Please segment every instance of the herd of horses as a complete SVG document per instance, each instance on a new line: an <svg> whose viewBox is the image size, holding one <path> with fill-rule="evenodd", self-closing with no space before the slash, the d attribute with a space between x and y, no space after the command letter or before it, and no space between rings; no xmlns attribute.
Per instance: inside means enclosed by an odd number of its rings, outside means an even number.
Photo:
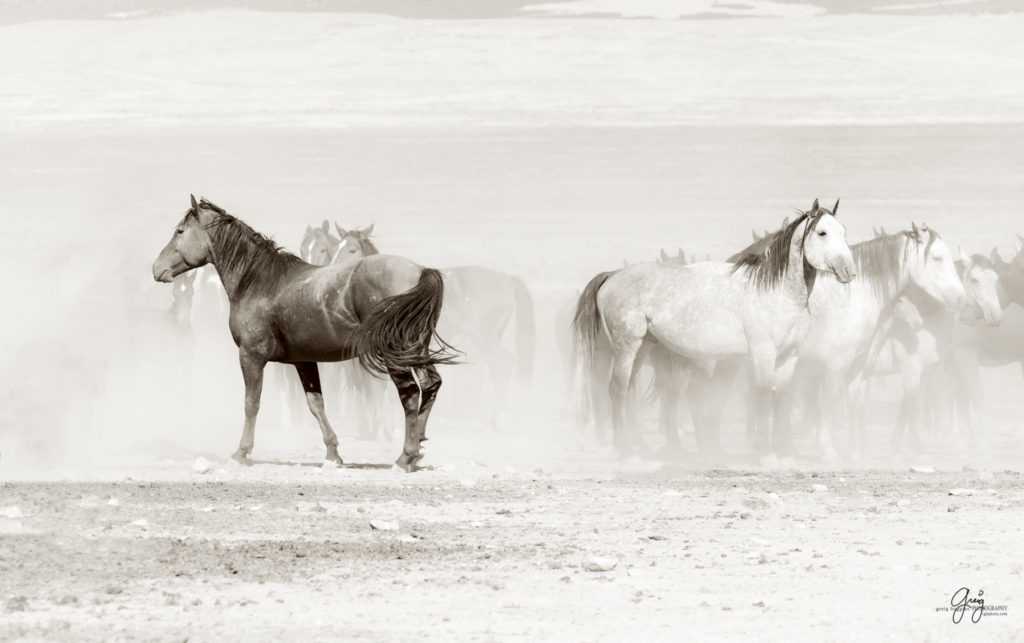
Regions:
<svg viewBox="0 0 1024 643"><path fill-rule="evenodd" d="M684 253L597 274L555 317L568 384L579 401L579 422L590 423L625 456L643 449L641 406L656 399L666 448L679 451L679 405L686 398L699 453L719 457L721 419L736 383L745 383L748 436L764 462L793 456L794 402L802 398L801 425L815 428L821 457L838 458L837 437L846 435L849 456L862 455L865 439L864 399L872 378L898 374L904 393L892 438L898 449L905 432L911 449L917 449L921 423L960 422L963 432L978 434L979 367L1024 360L1024 251L1005 263L994 249L990 257L954 252L934 229L922 225L849 245L835 205L830 209L815 203L722 262L687 260ZM283 391L284 399L297 398L299 388L322 432L327 460L341 464L337 438L325 411L321 373L339 379L362 403L360 425L375 426L391 380L405 415L404 442L396 465L409 472L418 468L429 415L442 383L438 367L470 358L487 366L493 392L489 423L498 429L504 420L513 373L530 380L536 339L533 299L522 279L480 266L431 269L399 256L381 254L370 237L373 230L307 225L297 257L213 203L195 197L152 267L154 280L174 283L173 315L187 315L187 301L195 289L218 292L239 357L245 388L245 418L236 460L245 464L251 454L266 365L279 362L294 370L295 392ZM501 342L514 323L515 351L508 351Z"/></svg>

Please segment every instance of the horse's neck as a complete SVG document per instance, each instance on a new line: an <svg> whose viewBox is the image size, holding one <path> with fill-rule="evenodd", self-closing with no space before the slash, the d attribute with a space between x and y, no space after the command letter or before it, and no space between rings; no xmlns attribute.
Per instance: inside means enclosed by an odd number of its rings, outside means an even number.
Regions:
<svg viewBox="0 0 1024 643"><path fill-rule="evenodd" d="M781 286L786 295L797 305L801 308L806 308L812 287L808 282L808 275L805 271L805 260L802 241L806 224L805 220L794 232L790 248L789 260L783 278ZM814 278L814 268L810 268L810 277Z"/></svg>

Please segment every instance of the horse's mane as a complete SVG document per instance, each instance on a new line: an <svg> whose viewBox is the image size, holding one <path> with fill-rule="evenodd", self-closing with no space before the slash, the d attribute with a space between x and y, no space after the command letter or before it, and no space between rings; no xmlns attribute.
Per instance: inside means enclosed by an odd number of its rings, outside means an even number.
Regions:
<svg viewBox="0 0 1024 643"><path fill-rule="evenodd" d="M819 208L816 214L812 217L810 212L797 211L798 215L794 221L756 241L746 248L728 259L729 262L734 263L733 272L744 269L749 281L754 283L759 290L769 290L777 286L782 279L789 265L792 239L798 227L806 221L810 220L803 232L802 244L815 228L822 215L832 213L824 208ZM809 283L814 274L813 268L809 274L805 263L805 278Z"/></svg>
<svg viewBox="0 0 1024 643"><path fill-rule="evenodd" d="M980 254L972 254L970 257L972 264L977 265L984 269L996 271L996 267L990 257Z"/></svg>
<svg viewBox="0 0 1024 643"><path fill-rule="evenodd" d="M254 288L274 289L282 277L295 267L304 263L299 257L283 249L270 238L256 231L247 224L206 199L201 199L200 206L213 211L217 214L205 227L209 233L219 266L224 273L238 275L237 293L242 293ZM198 215L193 209L185 217Z"/></svg>
<svg viewBox="0 0 1024 643"><path fill-rule="evenodd" d="M875 238L855 244L851 248L853 258L858 269L858 279L867 281L886 301L894 299L899 288L901 265L911 246L909 242L918 240L917 233L910 231L901 231L894 234L880 233ZM938 233L930 228L921 228L919 232L928 232L925 253L939 237Z"/></svg>

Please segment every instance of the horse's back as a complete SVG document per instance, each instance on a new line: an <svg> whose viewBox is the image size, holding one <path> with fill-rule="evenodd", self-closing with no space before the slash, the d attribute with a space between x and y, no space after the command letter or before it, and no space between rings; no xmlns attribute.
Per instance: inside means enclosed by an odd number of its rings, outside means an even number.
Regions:
<svg viewBox="0 0 1024 643"><path fill-rule="evenodd" d="M607 325L618 322L630 327L643 325L657 339L679 353L697 356L746 353L747 349L744 307L745 286L734 273L732 264L711 262L686 265L652 263L632 264L610 276L598 293L598 304Z"/></svg>

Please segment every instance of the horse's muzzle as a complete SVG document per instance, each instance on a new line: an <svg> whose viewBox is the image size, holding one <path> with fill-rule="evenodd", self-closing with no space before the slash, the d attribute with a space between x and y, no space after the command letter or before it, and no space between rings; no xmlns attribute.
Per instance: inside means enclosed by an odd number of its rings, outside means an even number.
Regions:
<svg viewBox="0 0 1024 643"><path fill-rule="evenodd" d="M163 283L170 283L173 279L173 270L168 266L161 266L157 263L154 263L152 267L152 273L155 281Z"/></svg>
<svg viewBox="0 0 1024 643"><path fill-rule="evenodd" d="M834 268L834 272L838 280L842 283L850 283L856 276L856 271L853 265L845 263L845 262Z"/></svg>

